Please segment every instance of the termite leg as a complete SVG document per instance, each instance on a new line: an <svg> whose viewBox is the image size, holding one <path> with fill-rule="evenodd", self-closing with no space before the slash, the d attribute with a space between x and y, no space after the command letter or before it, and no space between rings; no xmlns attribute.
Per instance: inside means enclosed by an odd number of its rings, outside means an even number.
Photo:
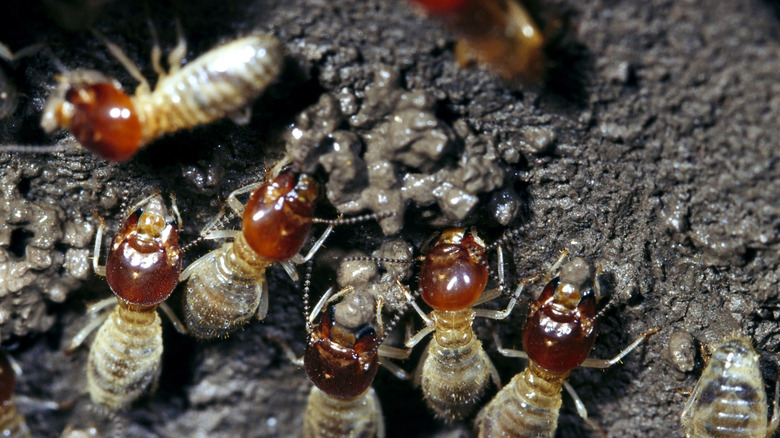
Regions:
<svg viewBox="0 0 780 438"><path fill-rule="evenodd" d="M435 328L432 324L431 326L427 326L422 329L414 336L406 341L405 344L406 347L411 348L417 344L429 334L435 331Z"/></svg>
<svg viewBox="0 0 780 438"><path fill-rule="evenodd" d="M233 239L237 238L241 234L241 230L213 230L202 236L206 240Z"/></svg>
<svg viewBox="0 0 780 438"><path fill-rule="evenodd" d="M158 81L166 76L166 72L162 67L160 62L161 58L161 47L160 47L158 35L150 17L148 15L148 9L147 11L147 24L149 28L150 33L150 37L152 41L151 58L151 62L154 70L158 76Z"/></svg>
<svg viewBox="0 0 780 438"><path fill-rule="evenodd" d="M164 302L159 305L160 309L168 318L178 333L185 335L189 334L189 333L185 326L171 308L167 303Z"/></svg>
<svg viewBox="0 0 780 438"><path fill-rule="evenodd" d="M110 41L102 34L93 28L92 31L95 36L102 41L109 51L123 66L131 76L140 83L136 89L136 95L151 94L151 88L148 82L137 67L127 56L118 45Z"/></svg>
<svg viewBox="0 0 780 438"><path fill-rule="evenodd" d="M647 337L658 332L660 328L654 328L642 334L627 347L611 359L606 360L604 359L597 359L589 358L584 361L580 366L592 368L607 368L612 366L619 362L628 354L641 344Z"/></svg>
<svg viewBox="0 0 780 438"><path fill-rule="evenodd" d="M276 336L266 335L268 339L276 343L282 350L287 359L293 364L300 367L304 367L304 360L302 356L300 357L297 356L287 342L283 339Z"/></svg>
<svg viewBox="0 0 780 438"><path fill-rule="evenodd" d="M380 366L383 366L397 378L401 380L408 380L412 377L408 373L399 366L392 362L388 361L380 361Z"/></svg>
<svg viewBox="0 0 780 438"><path fill-rule="evenodd" d="M308 315L308 323L313 325L313 322L316 317L322 310L328 301L331 295L333 295L334 287L330 287L320 299L314 307L310 315Z"/></svg>
<svg viewBox="0 0 780 438"><path fill-rule="evenodd" d="M178 72L182 66L187 52L187 45L182 26L181 21L177 16L175 19L175 24L177 39L177 44L169 53L167 58L169 69L169 74L172 75Z"/></svg>
<svg viewBox="0 0 780 438"><path fill-rule="evenodd" d="M97 275L102 277L106 277L106 268L104 265L100 265L99 262L100 253L102 245L102 239L103 231L105 227L105 223L102 218L98 218L100 222L96 231L95 239L95 243L93 251L93 272Z"/></svg>
<svg viewBox="0 0 780 438"><path fill-rule="evenodd" d="M497 320L504 319L510 315L520 296L526 284L533 281L537 280L539 276L535 276L523 280L519 283L517 288L506 308L503 310L479 309L474 309L474 315L478 317L488 318Z"/></svg>
<svg viewBox="0 0 780 438"><path fill-rule="evenodd" d="M302 264L308 262L316 253L322 246L329 235L332 231L335 225L329 225L323 233L315 242L312 247L304 257L299 254L297 254L291 259L293 263L298 264Z"/></svg>
<svg viewBox="0 0 780 438"><path fill-rule="evenodd" d="M91 333L104 323L110 314L108 311L98 316L93 319L76 334L71 341L67 349L65 350L65 354L69 354L79 347Z"/></svg>
<svg viewBox="0 0 780 438"><path fill-rule="evenodd" d="M104 308L108 307L117 303L117 299L115 296L111 296L111 297L103 299L87 307L86 313L89 315L94 315L98 313L104 309Z"/></svg>
<svg viewBox="0 0 780 438"><path fill-rule="evenodd" d="M521 350L507 349L503 348L499 337L497 331L494 330L493 333L494 341L497 347L497 351L501 354L506 357L519 358L524 359L528 359L527 353Z"/></svg>
<svg viewBox="0 0 780 438"><path fill-rule="evenodd" d="M242 216L244 211L245 205L238 200L237 197L242 194L254 192L258 188L265 182L256 182L240 188L235 190L228 195L227 202L230 207L235 213L238 216Z"/></svg>
<svg viewBox="0 0 780 438"><path fill-rule="evenodd" d="M376 415L375 419L376 429L377 438L384 438L386 437L384 417L383 414L381 404L375 391L371 388L372 396L374 399L374 404L376 407Z"/></svg>
<svg viewBox="0 0 780 438"><path fill-rule="evenodd" d="M268 297L268 285L267 281L263 281L261 286L260 299L257 312L257 320L263 320L267 314L269 302Z"/></svg>
<svg viewBox="0 0 780 438"><path fill-rule="evenodd" d="M566 381L562 382L564 387L569 394L573 400L578 414L586 423L591 429L598 432L600 436L604 437L606 436L602 428L596 423L593 420L589 419L586 407L577 394L573 387Z"/></svg>

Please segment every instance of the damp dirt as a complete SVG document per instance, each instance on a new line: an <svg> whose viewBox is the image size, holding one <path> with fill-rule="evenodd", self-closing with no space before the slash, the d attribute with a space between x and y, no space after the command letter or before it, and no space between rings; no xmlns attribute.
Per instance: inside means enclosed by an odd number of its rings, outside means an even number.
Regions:
<svg viewBox="0 0 780 438"><path fill-rule="evenodd" d="M519 231L504 247L510 283L545 271L564 249L599 266L604 298L617 297L615 306L601 317L593 357L609 358L647 329L662 330L609 371L578 369L569 378L593 420L610 437L683 437L679 419L686 397L704 367L698 347L715 344L735 331L749 336L762 358L764 378L770 389L777 374L775 359L780 349L780 150L776 145L780 110L780 7L773 1L715 2L652 0L533 3L539 17L563 22L565 35L550 52L551 66L547 86L534 89L504 82L480 67L460 68L454 58L455 41L440 23L419 16L403 1L260 0L150 4L148 10L133 2L48 1L7 3L0 17L0 39L12 52L42 42L49 48L0 66L19 94L15 112L0 121L1 144L52 144L67 140L65 133L43 134L39 119L59 66L95 69L115 77L130 91L137 85L92 33L79 30L85 19L121 47L153 82L147 16L156 25L164 52L176 45L174 18L181 18L191 60L219 43L257 30L277 35L287 51L282 75L253 105L250 124L238 127L228 119L158 139L125 164L106 163L81 150L39 155L0 153L0 338L24 371L15 389L19 396L76 403L68 409L50 411L29 402L23 408L35 436L58 436L68 424L85 431L92 421L107 434L132 437L298 437L310 383L269 337L282 338L300 355L305 341L302 289L278 266L268 270L269 316L222 340L201 343L178 334L164 321L164 358L159 389L126 412L104 418L88 406L85 389L86 346L68 356L63 353L71 337L89 321L85 305L111 295L106 283L91 273L91 251L98 216L104 218L109 233L120 225L124 207L153 192L176 193L184 224L181 241L189 243L220 210L229 192L260 179L287 151L323 184L317 215L324 218L391 210L398 215L381 221L338 227L315 264L311 295L316 299L331 285L374 278L387 294L401 270L416 272L415 264L343 273L331 255L360 253L415 258L433 233L450 226L474 227L488 244L510 229ZM389 437L461 437L473 434L470 420L450 425L438 423L424 405L420 391L381 369L374 384L381 400ZM528 301L540 290L532 287L508 320L474 325L505 383L526 364L497 354L490 332L496 329L505 347L518 349ZM557 437L580 437L594 434L577 415L573 401L564 394ZM207 240L186 251L186 264L219 244ZM399 365L411 372L417 366L419 352ZM181 312L181 288L169 300L175 311ZM52 21L61 7L84 8ZM423 326L411 313L398 326ZM506 296L486 306L504 307ZM405 281L413 290L416 275ZM402 335L387 340L400 345Z"/></svg>

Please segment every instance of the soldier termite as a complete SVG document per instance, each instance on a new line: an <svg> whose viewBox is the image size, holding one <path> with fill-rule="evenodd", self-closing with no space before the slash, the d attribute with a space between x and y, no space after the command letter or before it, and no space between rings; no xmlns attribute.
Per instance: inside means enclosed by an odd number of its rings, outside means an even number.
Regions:
<svg viewBox="0 0 780 438"><path fill-rule="evenodd" d="M725 339L717 346L686 404L681 416L681 421L687 437L707 438L730 437L770 438L780 425L780 413L777 409L777 400L780 393L780 387L776 383L773 412L771 421L767 422L767 400L759 366L759 356L753 348L749 339L743 336L733 335Z"/></svg>
<svg viewBox="0 0 780 438"><path fill-rule="evenodd" d="M94 70L75 70L66 72L57 78L58 85L45 106L41 123L42 128L48 133L60 127L69 130L82 146L104 159L121 162L131 159L139 148L166 134L212 122L226 116L235 116L237 120L248 121L246 113L241 120L238 115L248 110L247 104L259 96L266 87L275 80L281 70L283 57L281 43L272 35L249 35L214 48L182 67L187 47L177 21L179 41L168 57L169 73L164 71L160 63L161 51L153 31L152 65L159 76L154 91L138 69L119 47L101 36L109 50L139 83L133 96L126 95L118 81ZM3 146L0 151L40 152L61 150L68 147Z"/></svg>
<svg viewBox="0 0 780 438"><path fill-rule="evenodd" d="M414 304L416 310L427 326L406 342L406 348L412 348L429 334L434 333L421 361L414 381L421 386L427 404L439 418L449 421L460 419L472 412L486 391L490 379L498 386L502 386L496 369L473 331L472 324L475 317L502 319L510 314L525 283L520 284L505 310L476 309L472 307L495 298L502 292L504 281L503 254L498 241L496 245L498 254L499 289L485 291L488 278L487 260L485 254L487 247L474 233L459 229L451 229L442 233L426 256L420 269L419 292L423 299L434 310L427 316Z"/></svg>
<svg viewBox="0 0 780 438"><path fill-rule="evenodd" d="M522 336L525 351L503 349L497 337L498 352L509 357L527 357L530 361L528 367L512 379L480 412L476 420L480 437L553 437L556 430L560 407L562 403L561 391L564 386L575 401L579 415L590 424L585 407L569 384L565 380L572 370L579 366L606 368L615 364L639 345L648 336L659 331L655 329L644 333L612 360L587 359L595 341L597 319L609 306L596 313L598 280L594 278L590 264L582 258L574 258L565 265L558 276L549 281L540 296L532 303ZM567 255L565 251L550 271L555 272ZM596 291L589 287L593 283Z"/></svg>
<svg viewBox="0 0 780 438"><path fill-rule="evenodd" d="M385 438L385 427L380 402L371 384L378 369L380 356L398 357L399 350L381 345L402 314L398 312L386 327L382 322L382 302L350 286L334 294L332 287L320 300L309 315L308 282L304 294L308 339L304 357L296 359L288 346L282 345L293 362L303 366L313 386L309 395L303 421L303 437L308 438L343 437L363 438L374 437ZM314 325L314 320L321 311L322 315L318 324ZM339 304L332 304L338 297L344 297Z"/></svg>
<svg viewBox="0 0 780 438"><path fill-rule="evenodd" d="M547 61L544 51L546 39L524 6L516 0L411 0L429 14L437 16L449 26L459 39L455 51L456 58L461 65L466 65L473 58L493 69L506 80L519 80L525 83L536 84L542 82L547 66Z"/></svg>
<svg viewBox="0 0 780 438"><path fill-rule="evenodd" d="M186 281L184 310L186 327L195 336L201 338L224 337L250 320L256 314L259 320L265 317L268 306L268 290L264 271L273 264L280 263L295 281L298 276L292 263L302 263L312 258L336 224L355 222L384 216L375 215L332 221L314 218L313 212L319 186L310 175L285 171L264 182L253 184L237 189L228 196L228 205L238 215L242 215L242 230L212 230L221 219L221 214L205 228L202 234L205 238L214 239L227 238L232 240L189 265L181 275L181 281ZM310 235L311 225L316 222L329 223L329 227L316 242L305 257L298 254ZM247 193L252 193L245 206L237 197ZM278 164L272 175L278 173L282 166Z"/></svg>
<svg viewBox="0 0 780 438"><path fill-rule="evenodd" d="M105 277L116 298L102 301L92 306L88 312L94 313L116 302L114 310L100 318L96 318L74 337L69 350L76 349L97 325L102 323L90 350L87 365L87 386L93 403L111 410L118 410L128 406L147 390L155 386L161 370L162 338L161 320L156 310L170 295L178 282L182 263L182 253L177 241L181 220L173 198L172 203L173 215L166 208L161 195L153 194L132 207L125 223L113 239L108 250L105 266L99 266L99 260L104 224L97 228L93 267L96 274ZM161 307L182 331L181 325L167 306Z"/></svg>

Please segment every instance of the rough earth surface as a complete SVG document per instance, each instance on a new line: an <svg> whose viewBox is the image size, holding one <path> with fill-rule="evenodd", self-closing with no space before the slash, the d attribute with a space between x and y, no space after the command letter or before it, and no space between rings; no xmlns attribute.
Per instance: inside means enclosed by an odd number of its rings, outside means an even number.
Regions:
<svg viewBox="0 0 780 438"><path fill-rule="evenodd" d="M23 368L15 393L40 400L76 401L72 408L52 412L19 400L36 437L58 436L67 425L83 428L96 421L104 434L139 437L286 437L299 435L309 382L269 337L284 338L299 355L305 342L301 286L293 283L279 266L269 270L270 308L266 318L223 340L201 343L178 334L164 321L163 372L158 390L128 411L104 418L93 410L84 394L87 345L68 356L63 353L73 335L88 322L84 305L111 295L105 281L93 275L89 263L98 215L115 231L122 220L122 207L154 191L176 192L184 221L183 242L193 241L230 192L256 180L288 150L307 151L312 144L294 144L292 130L298 126L304 139L329 148L312 165L325 186L317 215L333 219L341 211L381 210L381 199L401 214L381 227L372 222L340 227L315 265L312 294L316 297L336 282L335 263L326 255L376 251L390 232L419 250L432 232L452 225L473 226L489 244L507 230L520 229L507 245L509 283L546 270L563 249L602 265L601 289L620 298L602 318L593 357L611 357L641 333L656 326L662 330L611 370L574 370L570 380L597 425L610 437L683 437L679 418L686 396L704 367L698 346L715 343L735 330L750 336L761 356L768 390L773 386L780 341L780 149L775 144L780 114L780 6L774 1L710 2L650 0L576 2L559 0L534 5L537 16L566 23L547 86L537 90L504 82L485 69L458 67L453 55L454 37L437 22L423 18L401 0L227 0L220 2L151 2L148 11L134 2L108 2L93 25L124 49L146 76L153 79L147 16L157 26L164 51L175 45L174 17L180 17L187 39L189 61L222 41L257 30L278 35L288 53L281 79L253 104L250 124L241 127L226 120L154 141L127 164L109 164L80 149L54 154L0 153L0 334L4 346ZM64 15L56 9L90 8L101 2L52 0L53 22L40 2L6 2L0 15L0 40L13 51L43 41L49 49L0 66L20 93L17 109L0 123L1 144L53 144L66 138L65 133L43 134L39 117L60 62L67 68L93 68L118 78L129 91L137 85L90 31L76 30L91 13ZM447 425L434 421L418 390L382 369L375 382L386 418L388 436L469 437L471 421ZM507 321L475 324L505 383L526 364L497 355L489 327L496 328L505 347L518 347L530 293ZM564 395L557 437L582 437L593 433L577 415L571 397ZM187 251L188 263L218 244L206 241ZM431 191L399 192L411 179L423 179ZM386 73L395 76L394 89L376 89ZM304 114L331 124L305 126ZM419 352L400 366L413 371ZM179 289L169 301L180 312ZM486 306L505 306L506 296Z"/></svg>

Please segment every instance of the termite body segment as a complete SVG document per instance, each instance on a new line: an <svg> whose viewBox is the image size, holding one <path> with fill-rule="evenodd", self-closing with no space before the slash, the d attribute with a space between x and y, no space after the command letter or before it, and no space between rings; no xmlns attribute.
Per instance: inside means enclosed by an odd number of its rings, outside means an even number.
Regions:
<svg viewBox="0 0 780 438"><path fill-rule="evenodd" d="M509 315L523 286L521 285L505 310L473 309L474 305L495 298L503 286L503 256L499 246L499 290L485 292L488 276L487 262L484 243L473 233L460 229L452 229L443 232L423 261L420 272L419 291L424 301L434 309L429 316L423 314L415 307L427 326L406 342L406 347L411 348L433 331L433 336L425 352L416 377L422 389L426 403L435 412L436 416L446 421L461 419L473 411L486 391L490 379L500 388L500 377L473 330L472 323L475 317L502 319Z"/></svg>
<svg viewBox="0 0 780 438"><path fill-rule="evenodd" d="M16 379L15 373L9 360L5 353L0 352L0 436L14 438L27 438L31 437L31 432L26 424L25 419L17 410L14 404L13 399L14 390Z"/></svg>
<svg viewBox="0 0 780 438"><path fill-rule="evenodd" d="M109 49L140 83L134 95L130 96L124 92L118 81L94 70L74 70L58 77L58 85L46 104L41 123L43 130L50 132L59 127L69 130L81 145L104 159L122 162L130 159L139 148L166 134L212 122L224 117L238 115L276 79L282 67L283 53L279 39L269 35L250 35L217 47L181 67L186 48L183 37L169 57L170 72L164 73L159 62L159 48L155 45L152 62L160 77L153 91L137 68L116 45L107 42Z"/></svg>
<svg viewBox="0 0 780 438"><path fill-rule="evenodd" d="M456 48L456 58L461 65L466 65L474 58L480 63L490 67L506 80L518 80L524 83L540 84L543 80L547 67L547 60L543 50L547 40L524 6L516 0L411 0L428 13L441 19L459 39Z"/></svg>
<svg viewBox="0 0 780 438"><path fill-rule="evenodd" d="M162 342L161 320L156 310L161 303L169 297L177 283L181 271L182 257L178 242L180 219L174 205L175 218L165 207L161 195L155 194L140 202L129 216L122 228L113 239L109 248L105 266L99 266L98 262L102 232L102 223L96 237L94 269L98 275L105 275L110 287L117 297L118 304L110 313L98 332L88 355L87 374L88 390L93 402L111 410L118 410L127 407L142 394L155 386L161 370ZM77 337L86 337L80 333Z"/></svg>
<svg viewBox="0 0 780 438"><path fill-rule="evenodd" d="M606 368L616 363L641 343L643 339L658 330L652 330L645 333L612 360L587 359L595 341L596 331L596 297L594 291L588 287L594 281L590 265L583 258L574 258L564 266L560 276L549 281L540 296L531 304L528 318L523 329L523 344L526 352L498 348L500 353L512 357L527 357L530 361L528 367L512 379L480 412L476 420L480 437L554 437L560 409L562 402L561 391L564 386L575 400L579 414L587 421L587 413L582 403L565 380L571 371L579 366ZM553 267L554 272L565 257L565 253Z"/></svg>
<svg viewBox="0 0 780 438"><path fill-rule="evenodd" d="M277 263L286 263L296 256L308 239L313 220L313 211L318 192L318 185L309 175L285 172L261 184L254 184L234 191L228 198L228 204L239 214L243 214L242 229L236 232L216 233L233 239L189 265L181 275L181 281L187 281L184 298L185 323L192 334L200 338L223 337L248 322L256 314L260 320L264 318L268 307L268 292L265 277L266 268ZM253 192L245 207L236 196L249 192Z"/></svg>
<svg viewBox="0 0 780 438"><path fill-rule="evenodd" d="M725 339L717 346L686 404L681 416L681 421L688 438L720 438L733 437L768 438L772 436L780 423L780 414L777 409L778 388L776 384L773 413L771 421L767 421L767 399L759 365L759 356L753 348L749 339L743 336L732 336Z"/></svg>

